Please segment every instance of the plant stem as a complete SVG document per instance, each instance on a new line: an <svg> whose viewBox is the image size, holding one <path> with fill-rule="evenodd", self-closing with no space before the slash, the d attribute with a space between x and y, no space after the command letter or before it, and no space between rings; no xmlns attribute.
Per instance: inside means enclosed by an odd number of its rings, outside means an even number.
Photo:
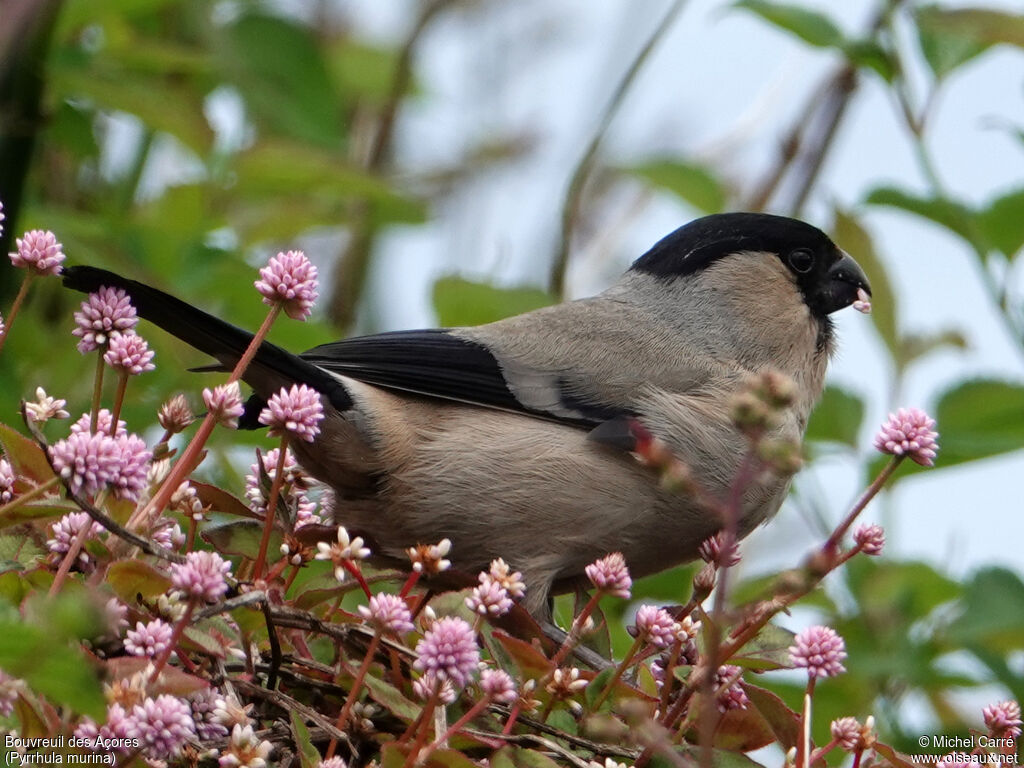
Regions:
<svg viewBox="0 0 1024 768"><path fill-rule="evenodd" d="M359 693L366 675L373 660L380 642L381 634L378 629L372 637L361 665L357 673L345 702L338 716L336 726L338 730L343 730ZM337 739L331 738L325 757L329 759L333 757L337 746Z"/></svg>
<svg viewBox="0 0 1024 768"><path fill-rule="evenodd" d="M228 379L229 384L241 379L255 355L281 310L281 304L275 302L252 339L249 345L233 369Z"/></svg>
<svg viewBox="0 0 1024 768"><path fill-rule="evenodd" d="M283 482L285 461L288 444L288 433L281 436L278 459L275 469L275 473L271 487L265 517L263 533L253 571L253 581L259 580L262 574L265 565L268 546L275 520L277 504Z"/></svg>
<svg viewBox="0 0 1024 768"><path fill-rule="evenodd" d="M638 636L634 641L624 658L616 668L612 676L604 687L595 701L591 708L591 712L597 712L602 704L613 690L639 649L644 639L642 636Z"/></svg>
<svg viewBox="0 0 1024 768"><path fill-rule="evenodd" d="M122 409L129 377L128 370L121 370L119 377L112 412L112 431L116 435L116 426Z"/></svg>
<svg viewBox="0 0 1024 768"><path fill-rule="evenodd" d="M15 319L28 293L29 286L35 275L30 271L28 271L17 293L11 308L6 319L6 329L4 333L0 338L0 351L2 349L7 337L9 336Z"/></svg>
<svg viewBox="0 0 1024 768"><path fill-rule="evenodd" d="M87 518L71 543L61 562L58 570L48 592L48 598L54 598L61 589L65 580L91 531L93 523L92 518Z"/></svg>
<svg viewBox="0 0 1024 768"><path fill-rule="evenodd" d="M590 598L580 613L574 620L564 642L551 660L552 670L557 669L580 639L584 624L597 605L602 593L598 589Z"/></svg>
<svg viewBox="0 0 1024 768"><path fill-rule="evenodd" d="M23 504L40 496L57 485L60 481L59 476L54 476L45 482L18 496L0 507L0 520L9 512L15 509Z"/></svg>
<svg viewBox="0 0 1024 768"><path fill-rule="evenodd" d="M425 763L434 751L446 742L467 724L471 721L482 711L490 705L491 699L486 695L471 706L469 710L452 725L447 730L441 737L437 739L425 749L420 757L418 762Z"/></svg>
<svg viewBox="0 0 1024 768"><path fill-rule="evenodd" d="M105 366L101 347L97 352L97 365L94 378L94 385L91 409L90 422L90 433L95 434L98 429L98 416L102 395L102 389ZM116 436L117 428L116 421L112 421L111 428L111 437Z"/></svg>
<svg viewBox="0 0 1024 768"><path fill-rule="evenodd" d="M190 598L186 606L185 612L174 628L170 639L165 650L161 654L154 662L154 668L147 683L152 684L158 679L160 673L171 655L174 651L189 622L197 604L195 598Z"/></svg>
<svg viewBox="0 0 1024 768"><path fill-rule="evenodd" d="M564 296L566 276L574 229L578 221L584 187L594 167L601 143L610 125L651 53L664 36L686 4L686 0L675 0L634 58L618 84L609 101L595 131L570 180L561 213L561 229L559 242L549 279L550 289L558 297Z"/></svg>
<svg viewBox="0 0 1024 768"><path fill-rule="evenodd" d="M837 526L821 549L828 554L835 551L843 537L856 519L871 500L876 496L904 459L906 455L894 456L864 492L841 523Z"/></svg>

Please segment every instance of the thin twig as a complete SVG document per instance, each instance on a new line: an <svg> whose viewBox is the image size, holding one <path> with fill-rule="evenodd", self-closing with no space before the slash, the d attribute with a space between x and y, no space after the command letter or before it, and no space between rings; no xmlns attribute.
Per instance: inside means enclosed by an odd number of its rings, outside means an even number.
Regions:
<svg viewBox="0 0 1024 768"><path fill-rule="evenodd" d="M573 234L579 215L583 190L593 169L601 143L612 121L651 53L664 36L686 4L686 0L675 0L636 55L613 93L594 134L572 175L568 186L561 213L561 229L558 247L550 273L549 284L552 292L557 296L563 296Z"/></svg>

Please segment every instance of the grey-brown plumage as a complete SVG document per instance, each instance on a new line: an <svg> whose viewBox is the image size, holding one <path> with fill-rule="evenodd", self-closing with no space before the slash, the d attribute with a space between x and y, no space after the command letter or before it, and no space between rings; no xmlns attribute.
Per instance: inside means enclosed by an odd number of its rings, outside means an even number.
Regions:
<svg viewBox="0 0 1024 768"><path fill-rule="evenodd" d="M704 491L723 497L741 462L746 443L729 421L729 399L750 373L775 368L797 384L797 401L777 433L799 439L821 390L833 342L829 314L852 303L868 284L861 270L819 230L794 220L756 214L726 214L697 220L668 236L637 261L619 282L596 297L561 304L480 327L391 333L334 342L295 356L265 343L245 378L264 399L285 384L304 380L324 393L326 417L316 443L295 445L302 466L336 490L338 522L367 536L380 555L401 561L408 546L451 538L453 564L470 572L500 556L525 575L529 609L542 612L549 594L579 582L586 564L611 551L622 550L635 577L695 558L699 544L722 527L715 514L689 496L660 488L655 474L625 451L591 438L592 431L620 419L636 419L687 463ZM117 284L132 294L140 314L231 366L251 336L153 289L98 270L71 267L64 280L79 291ZM765 475L745 492L741 536L778 511L788 481Z"/></svg>

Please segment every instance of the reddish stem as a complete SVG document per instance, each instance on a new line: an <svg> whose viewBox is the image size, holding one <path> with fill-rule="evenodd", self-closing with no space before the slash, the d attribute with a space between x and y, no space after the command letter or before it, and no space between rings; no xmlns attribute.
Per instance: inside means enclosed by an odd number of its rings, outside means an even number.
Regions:
<svg viewBox="0 0 1024 768"><path fill-rule="evenodd" d="M185 612L174 628L170 639L165 649L161 654L154 662L154 668L147 682L151 685L158 679L159 675L169 658L171 654L175 649L185 630L197 605L195 598L190 598L186 606Z"/></svg>
<svg viewBox="0 0 1024 768"><path fill-rule="evenodd" d="M578 616L574 619L567 637L551 661L552 669L557 669L579 641L583 627L587 619L596 607L603 592L597 590L590 598Z"/></svg>
<svg viewBox="0 0 1024 768"><path fill-rule="evenodd" d="M267 511L265 517L263 533L253 571L253 581L260 580L266 561L267 551L271 534L273 530L277 504L283 482L285 461L288 442L288 437L287 433L281 436L278 459L267 505Z"/></svg>
<svg viewBox="0 0 1024 768"><path fill-rule="evenodd" d="M91 531L93 522L91 518L87 518L71 543L61 562L56 575L48 593L49 598L53 598L60 590Z"/></svg>
<svg viewBox="0 0 1024 768"><path fill-rule="evenodd" d="M336 726L338 730L343 730L356 700L366 675L373 660L380 642L381 635L379 630L373 635L362 663L357 673L345 702L338 716ZM333 757L337 747L337 739L332 737L324 758L329 759Z"/></svg>
<svg viewBox="0 0 1024 768"><path fill-rule="evenodd" d="M24 300L27 295L29 286L35 276L30 270L25 276L6 319L6 329L4 333L0 338L0 350L2 350L5 341L10 334L15 319Z"/></svg>

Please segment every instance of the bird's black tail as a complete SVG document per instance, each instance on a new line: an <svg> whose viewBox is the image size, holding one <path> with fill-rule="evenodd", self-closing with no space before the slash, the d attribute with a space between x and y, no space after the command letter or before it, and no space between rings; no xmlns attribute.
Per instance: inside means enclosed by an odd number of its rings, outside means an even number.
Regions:
<svg viewBox="0 0 1024 768"><path fill-rule="evenodd" d="M253 338L253 334L224 321L160 290L102 269L85 266L65 267L62 274L65 287L86 293L94 292L105 286L124 290L130 297L137 314L200 351L212 356L225 368L230 369L236 364ZM335 378L315 365L265 340L243 377L261 397L268 397L286 383L305 383L330 398L333 406L346 411L353 404L342 384Z"/></svg>

